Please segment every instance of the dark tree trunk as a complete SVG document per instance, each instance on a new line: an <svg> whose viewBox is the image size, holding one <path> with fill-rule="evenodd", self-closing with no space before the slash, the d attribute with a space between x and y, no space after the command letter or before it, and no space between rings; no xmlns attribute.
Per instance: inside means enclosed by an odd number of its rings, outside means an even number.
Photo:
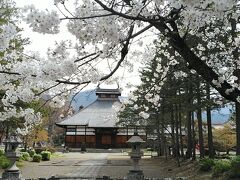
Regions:
<svg viewBox="0 0 240 180"><path fill-rule="evenodd" d="M236 109L236 142L237 140L236 145L236 155L240 155L240 105L239 103L235 103Z"/></svg>
<svg viewBox="0 0 240 180"><path fill-rule="evenodd" d="M9 138L10 130L8 123L7 123L6 127L6 131L5 138L8 139ZM7 152L7 146L5 144L4 151Z"/></svg>
<svg viewBox="0 0 240 180"><path fill-rule="evenodd" d="M167 151L167 144L164 132L164 126L165 125L161 124L161 148L162 152L161 152L164 157L165 154L166 158L168 156Z"/></svg>
<svg viewBox="0 0 240 180"><path fill-rule="evenodd" d="M236 120L236 155L240 155L240 106L239 102L235 102ZM237 62L239 59L239 47L236 47L233 52L233 56L236 62L235 64L235 68L234 75L239 79L235 82L239 84L240 82L240 70L238 68ZM238 35L236 29L237 31L237 23L235 19L231 19L231 29L232 41L235 42L235 39Z"/></svg>
<svg viewBox="0 0 240 180"><path fill-rule="evenodd" d="M183 141L182 130L182 111L183 111L181 102L182 100L180 87L178 90L179 95L178 108L179 106L178 110L178 114L179 128L179 135L180 135L179 139L180 156L183 157L184 157Z"/></svg>
<svg viewBox="0 0 240 180"><path fill-rule="evenodd" d="M175 142L176 144L175 137L175 129L174 114L174 109L172 104L171 109L171 138L172 142L171 143L172 150L172 154L175 158L176 156L176 149Z"/></svg>
<svg viewBox="0 0 240 180"><path fill-rule="evenodd" d="M158 115L157 116L157 154L158 156L162 156L161 151L161 142L162 140L160 134L161 136L160 131L160 119Z"/></svg>
<svg viewBox="0 0 240 180"><path fill-rule="evenodd" d="M197 114L198 124L198 129L199 133L198 131L199 141L199 146L200 154L200 158L204 158L204 142L203 135L202 120L202 113L201 108L198 108Z"/></svg>
<svg viewBox="0 0 240 180"><path fill-rule="evenodd" d="M180 140L180 152L182 158L184 155L183 144L182 129L182 124L181 109L181 102L179 105L179 126Z"/></svg>
<svg viewBox="0 0 240 180"><path fill-rule="evenodd" d="M201 99L200 84L200 78L198 78L197 89L197 105L198 105L197 109L197 113L198 127L198 132L199 142L200 158L204 158L204 142L203 135L202 120L202 116L201 103Z"/></svg>
<svg viewBox="0 0 240 180"><path fill-rule="evenodd" d="M194 113L192 110L191 114L192 128L192 143L193 141L192 145L192 149L193 153L192 156L192 160L195 160L196 158L196 137L195 128L194 117Z"/></svg>
<svg viewBox="0 0 240 180"><path fill-rule="evenodd" d="M1 122L0 125L1 130L0 131L0 142L1 144L3 140L6 132L6 127L4 122Z"/></svg>
<svg viewBox="0 0 240 180"><path fill-rule="evenodd" d="M211 110L210 105L207 105L206 112L207 110L207 120L208 136L208 142L209 154L209 158L214 158L215 152L214 153L213 140L212 129L211 114ZM206 90L208 103L210 103L210 86L208 82L206 85Z"/></svg>
<svg viewBox="0 0 240 180"><path fill-rule="evenodd" d="M175 143L176 141L175 146L175 151L177 162L178 167L180 167L180 163L179 156L180 155L179 150L179 123L178 118L179 120L178 115L178 110L179 112L178 107L176 103L175 108L175 122L176 126L175 128L176 134Z"/></svg>
<svg viewBox="0 0 240 180"><path fill-rule="evenodd" d="M187 91L185 92L189 92L187 94L187 147L186 158L188 159L192 157L192 148L193 144L192 137L192 127L191 112L190 107L191 109L192 101L192 88L189 82L188 84Z"/></svg>
<svg viewBox="0 0 240 180"><path fill-rule="evenodd" d="M164 124L165 120L165 108L166 107L162 106L161 113L161 141L162 139L161 144L161 148L163 151L163 155L164 153L167 160L168 156L168 152L169 154L168 149L168 145L165 135L164 131L165 132Z"/></svg>
<svg viewBox="0 0 240 180"><path fill-rule="evenodd" d="M24 140L24 150L26 151L28 147L28 135L29 134L25 135Z"/></svg>

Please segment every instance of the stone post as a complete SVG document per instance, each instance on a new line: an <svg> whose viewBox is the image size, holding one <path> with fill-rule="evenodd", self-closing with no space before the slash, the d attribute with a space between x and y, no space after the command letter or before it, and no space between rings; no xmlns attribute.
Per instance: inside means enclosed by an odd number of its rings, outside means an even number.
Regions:
<svg viewBox="0 0 240 180"><path fill-rule="evenodd" d="M130 172L127 175L127 180L144 180L144 175L142 170L140 170L139 161L140 160L143 153L140 149L140 145L145 142L140 136L139 137L137 132L134 132L134 135L126 142L130 144L131 144L132 150L129 154L131 159L132 159L133 165L133 169L128 171Z"/></svg>
<svg viewBox="0 0 240 180"><path fill-rule="evenodd" d="M4 171L2 175L2 179L13 180L23 180L21 173L19 169L16 165L16 162L20 156L18 152L16 152L16 150L19 144L22 143L22 142L19 137L15 136L10 136L9 138L4 140L3 143L5 144L6 148L5 156L9 158L11 162L10 161L10 166Z"/></svg>

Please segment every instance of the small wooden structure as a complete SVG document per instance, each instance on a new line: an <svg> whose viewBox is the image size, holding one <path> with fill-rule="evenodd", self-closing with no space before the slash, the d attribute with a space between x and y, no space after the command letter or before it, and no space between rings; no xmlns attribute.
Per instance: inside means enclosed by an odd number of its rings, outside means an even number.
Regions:
<svg viewBox="0 0 240 180"><path fill-rule="evenodd" d="M117 89L102 89L98 88L96 91L97 99L93 103L82 109L71 117L66 119L56 125L65 128L65 146L72 148L80 148L83 144L89 148L118 148L127 147L127 142L129 138L134 134L135 127L121 127L117 126L118 119L117 116L117 109L121 104L119 97L122 93ZM138 129L145 140L145 130Z"/></svg>

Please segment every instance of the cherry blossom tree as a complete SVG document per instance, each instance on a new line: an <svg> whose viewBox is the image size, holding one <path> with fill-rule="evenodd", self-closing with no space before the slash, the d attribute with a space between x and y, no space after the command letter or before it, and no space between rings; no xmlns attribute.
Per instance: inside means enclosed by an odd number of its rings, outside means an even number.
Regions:
<svg viewBox="0 0 240 180"><path fill-rule="evenodd" d="M191 1L109 1L104 1L96 0L94 1L83 1L77 5L74 12L70 12L67 8L67 1L54 1L60 12L59 16L56 12L48 12L40 11L31 6L25 9L28 13L25 19L26 21L34 31L42 33L50 33L54 34L59 32L59 22L68 20L68 30L80 41L75 47L80 58L71 61L67 57L67 47L66 42L60 43L58 47L50 53L51 58L64 60L68 59L66 63L73 72L77 71L82 66L97 59L116 58L120 55L119 60L116 66L111 73L96 80L102 80L111 76L120 65L126 56L130 39L136 38L149 29L155 29L155 33L161 33L168 39L167 43L175 49L176 53L179 53L189 65L189 67L193 69L214 87L221 95L230 100L234 101L238 100L239 91L235 82L230 82L218 71L222 70L221 62L216 63L218 57L203 57L199 56L206 50L200 43L197 48L202 51L198 53L188 47L186 40L188 34L194 33L200 37L204 42L209 41L208 48L210 49L219 45L213 42L214 36L223 32L218 28L214 29L214 32L209 32L209 34L204 34L199 33L199 28L209 28L210 24L221 21L223 26L222 30L230 27L231 20L235 19L238 23L238 14L239 6L237 1L232 0L231 2L219 1L201 1L197 2ZM56 82L60 84L70 84L75 85L84 84L93 81L92 72L86 73L89 77L79 76L76 82L71 79L65 80L58 79L63 76L70 76L70 74L61 74ZM228 55L231 49L224 50L224 44L220 44L224 54L229 61L233 61L232 55ZM232 40L233 48L238 46L240 38L236 37ZM94 47L92 52L86 50L86 46ZM229 75L232 80L238 77ZM83 81L88 78L90 81ZM64 64L63 62L58 64Z"/></svg>
<svg viewBox="0 0 240 180"><path fill-rule="evenodd" d="M239 68L238 56L240 39L236 35L229 39L231 46L226 48L224 44L217 41L215 36L224 35L225 31L229 29L234 29L234 33L238 35L239 29L232 26L238 27L239 21L239 4L238 0L200 0L198 1L192 0L89 0L75 1L55 0L56 11L45 11L39 10L31 5L23 9L23 18L32 30L40 33L57 34L60 30L60 23L67 21L67 25L68 31L76 37L77 43L73 43L65 41L59 41L56 46L48 51L47 58L43 58L37 54L25 55L16 51L12 52L4 53L2 58L7 60L8 64L1 64L0 71L2 89L6 90L6 95L2 100L3 104L7 108L5 112L0 114L3 120L10 116L19 114L14 107L14 104L18 99L29 102L46 94L51 94L51 98L54 105L62 104L63 99L56 98L60 95L63 96L75 89L83 87L91 82L96 83L111 78L118 69L125 64L132 64L136 63L138 59L145 61L152 58L155 53L154 46L149 46L141 54L133 44L141 45L145 43L146 35L158 38L159 34L166 38L162 45L171 46L174 50L176 55L182 57L188 65L189 68L194 70L224 97L229 100L240 103L240 95L238 77L237 73ZM5 52L11 45L11 41L17 34L16 27L10 22L1 25L1 52ZM187 38L190 34L194 34L201 40L195 48L190 47ZM217 47L222 51L215 55L208 56L206 52ZM223 28L211 28L211 24L220 23ZM165 55L175 63L175 56ZM5 1L1 1L1 7L3 7L9 2ZM98 70L100 66L107 66L103 71ZM74 4L74 9L68 8L70 4ZM233 65L225 68L226 62ZM207 49L204 47L202 42L207 43ZM11 82L18 81L17 87ZM239 138L239 155L240 153L240 136ZM210 29L203 33L202 29ZM225 57L225 63L220 57ZM161 70L164 72L169 68L165 68ZM19 57L21 61L16 60Z"/></svg>
<svg viewBox="0 0 240 180"><path fill-rule="evenodd" d="M1 73L11 68L14 63L23 61L22 60L21 56L18 55L23 52L23 44L28 43L27 39L23 39L18 33L20 30L17 25L17 10L14 6L14 3L11 1L0 1L0 8L1 10L0 15L0 37L1 41L0 46L0 82L1 86L0 91L0 123L2 136L1 141L3 137L8 137L9 134L17 129L26 129L30 124L37 123L40 119L40 114L36 112L30 107L26 100L28 96L27 94L21 98L19 98L13 94L18 93L18 92L13 90L19 85L21 78L12 78ZM21 85L18 87L21 88Z"/></svg>

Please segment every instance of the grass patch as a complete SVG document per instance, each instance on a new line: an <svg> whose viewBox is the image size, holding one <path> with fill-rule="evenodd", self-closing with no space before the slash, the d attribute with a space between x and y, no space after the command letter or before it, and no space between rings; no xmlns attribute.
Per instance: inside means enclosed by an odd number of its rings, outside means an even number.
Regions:
<svg viewBox="0 0 240 180"><path fill-rule="evenodd" d="M5 169L9 167L10 163L10 161L6 156L2 155L0 157L0 168Z"/></svg>
<svg viewBox="0 0 240 180"><path fill-rule="evenodd" d="M65 155L61 153L53 153L52 155L51 153L51 158L58 158L66 156Z"/></svg>
<svg viewBox="0 0 240 180"><path fill-rule="evenodd" d="M218 176L230 170L231 168L231 161L227 159L221 159L223 160L219 160L215 161L215 163L213 169L213 176Z"/></svg>
<svg viewBox="0 0 240 180"><path fill-rule="evenodd" d="M213 159L207 158L202 158L204 159L200 159L199 163L200 161L200 171L207 172L207 171L211 171L215 163Z"/></svg>

